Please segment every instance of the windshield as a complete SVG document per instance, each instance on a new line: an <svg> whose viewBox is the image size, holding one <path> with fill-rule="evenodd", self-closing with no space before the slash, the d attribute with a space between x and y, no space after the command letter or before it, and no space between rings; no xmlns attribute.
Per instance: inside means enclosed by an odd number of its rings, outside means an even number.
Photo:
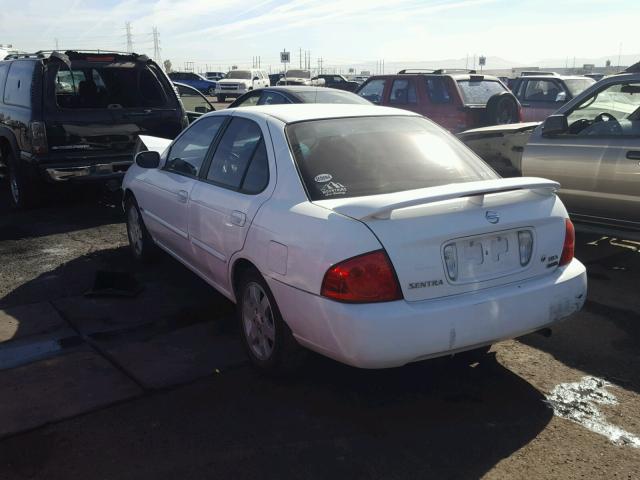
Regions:
<svg viewBox="0 0 640 480"><path fill-rule="evenodd" d="M363 104L370 105L371 102L353 93L323 88L317 88L304 91L295 91L295 94L303 100L303 103L338 104Z"/></svg>
<svg viewBox="0 0 640 480"><path fill-rule="evenodd" d="M624 121L628 119L637 122L637 112L640 111L640 83L625 83L611 85L594 95L588 97L579 104L568 116L568 121L570 125L579 120L593 121L599 115L603 113L611 115L618 122ZM610 123L608 122L597 122L600 123Z"/></svg>
<svg viewBox="0 0 640 480"><path fill-rule="evenodd" d="M310 121L291 124L286 129L289 143L310 199L317 200L382 194L447 184L498 178L496 174L481 160L470 152L456 139L422 117L396 116L346 118Z"/></svg>
<svg viewBox="0 0 640 480"><path fill-rule="evenodd" d="M581 93L589 87L595 83L595 80L590 78L586 78L582 79L565 79L565 83L570 92L574 97Z"/></svg>
<svg viewBox="0 0 640 480"><path fill-rule="evenodd" d="M310 71L304 70L288 70L286 73L287 78L288 77L303 78L311 78L311 76Z"/></svg>
<svg viewBox="0 0 640 480"><path fill-rule="evenodd" d="M492 96L506 91L506 89L499 81L485 80L478 81L468 80L459 80L458 83L463 98L463 102L468 105L485 105Z"/></svg>
<svg viewBox="0 0 640 480"><path fill-rule="evenodd" d="M227 79L237 79L250 80L252 79L250 71L238 70L231 70L226 76Z"/></svg>

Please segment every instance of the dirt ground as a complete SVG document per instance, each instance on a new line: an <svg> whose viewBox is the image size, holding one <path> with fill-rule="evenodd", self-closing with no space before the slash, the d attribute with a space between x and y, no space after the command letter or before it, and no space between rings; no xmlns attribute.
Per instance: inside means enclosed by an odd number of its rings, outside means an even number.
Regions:
<svg viewBox="0 0 640 480"><path fill-rule="evenodd" d="M238 343L232 305L171 258L162 255L153 266L138 266L130 260L121 212L111 199L95 195L71 196L28 214L0 210L0 479L318 478L443 479L583 478L640 479L640 449L633 444L640 435L640 244L578 232L577 255L589 270L589 295L584 309L556 327L549 338L537 334L497 344L480 364L464 365L441 359L384 371L357 370L314 355L300 377L283 380L265 378L248 365ZM126 272L143 288L134 298L87 296L99 271ZM558 406L556 393L566 387L576 395ZM596 377L601 388L590 391L584 377Z"/></svg>

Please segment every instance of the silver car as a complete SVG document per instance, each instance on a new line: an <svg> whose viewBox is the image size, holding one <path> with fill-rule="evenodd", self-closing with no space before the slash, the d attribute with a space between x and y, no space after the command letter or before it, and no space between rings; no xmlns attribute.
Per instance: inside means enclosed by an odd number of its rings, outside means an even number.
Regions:
<svg viewBox="0 0 640 480"><path fill-rule="evenodd" d="M640 63L623 73L603 79L566 104L540 124L516 124L490 129L478 129L461 133L459 137L497 170L507 176L516 174L549 178L561 183L560 196L575 220L627 229L640 230Z"/></svg>

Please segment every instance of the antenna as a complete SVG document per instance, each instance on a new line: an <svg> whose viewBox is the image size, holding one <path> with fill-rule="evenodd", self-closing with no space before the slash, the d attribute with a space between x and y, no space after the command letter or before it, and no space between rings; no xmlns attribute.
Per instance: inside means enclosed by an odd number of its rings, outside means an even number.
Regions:
<svg viewBox="0 0 640 480"><path fill-rule="evenodd" d="M125 21L126 39L126 49L128 53L132 53L133 51L133 42L131 26L131 22L127 21L126 23Z"/></svg>

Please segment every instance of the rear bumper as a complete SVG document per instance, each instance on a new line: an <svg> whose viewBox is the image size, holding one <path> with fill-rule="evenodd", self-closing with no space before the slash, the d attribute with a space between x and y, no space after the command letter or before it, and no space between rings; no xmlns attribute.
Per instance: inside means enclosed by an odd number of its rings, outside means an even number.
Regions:
<svg viewBox="0 0 640 480"><path fill-rule="evenodd" d="M269 282L281 312L299 342L306 347L344 363L361 368L383 368L394 367L429 358L448 355L520 336L554 324L582 307L586 298L587 289L586 268L575 258L570 264L545 277L488 289L474 293L434 300L417 302L400 301L375 304L347 304L335 302L288 286L274 280Z"/></svg>
<svg viewBox="0 0 640 480"><path fill-rule="evenodd" d="M120 161L109 163L100 163L88 165L62 166L50 166L42 167L42 171L48 181L54 182L79 181L83 181L121 179L124 175L133 161Z"/></svg>

